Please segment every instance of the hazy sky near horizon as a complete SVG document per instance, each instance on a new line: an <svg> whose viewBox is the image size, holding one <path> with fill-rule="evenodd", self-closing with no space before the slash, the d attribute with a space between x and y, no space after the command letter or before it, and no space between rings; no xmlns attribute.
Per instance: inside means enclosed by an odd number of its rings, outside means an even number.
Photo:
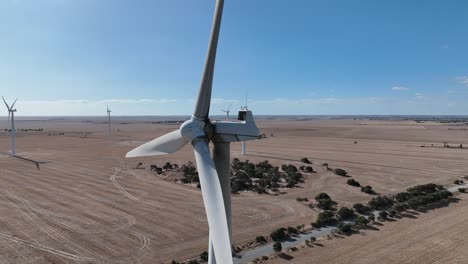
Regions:
<svg viewBox="0 0 468 264"><path fill-rule="evenodd" d="M226 0L220 39L214 83L212 114L219 115L222 109L233 103L233 111L244 103L246 89L249 94L249 107L258 114L468 114L468 0L435 1L371 0L355 1L317 0ZM192 113L202 73L211 26L215 0L0 0L0 94L11 100L19 96L17 115L104 115L108 103L115 115L176 115ZM5 108L0 115L7 115Z"/></svg>

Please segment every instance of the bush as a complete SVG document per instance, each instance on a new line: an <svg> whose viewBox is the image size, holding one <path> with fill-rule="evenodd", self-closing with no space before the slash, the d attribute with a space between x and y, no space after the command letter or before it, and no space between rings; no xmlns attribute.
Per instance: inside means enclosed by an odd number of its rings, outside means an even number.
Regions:
<svg viewBox="0 0 468 264"><path fill-rule="evenodd" d="M282 251L282 247L281 242L275 242L273 245L273 250L277 253L281 252Z"/></svg>
<svg viewBox="0 0 468 264"><path fill-rule="evenodd" d="M260 258L264 261L268 260L270 258L267 256L263 256Z"/></svg>
<svg viewBox="0 0 468 264"><path fill-rule="evenodd" d="M387 219L388 217L388 213L385 211L380 211L379 214L379 219Z"/></svg>
<svg viewBox="0 0 468 264"><path fill-rule="evenodd" d="M270 236L271 237L273 241L278 242L283 241L288 237L286 233L286 229L284 228L279 228L271 233Z"/></svg>
<svg viewBox="0 0 468 264"><path fill-rule="evenodd" d="M345 170L338 168L334 170L334 173L337 175L345 177L347 176L347 172Z"/></svg>
<svg viewBox="0 0 468 264"><path fill-rule="evenodd" d="M422 185L418 185L407 189L408 192L414 195L419 195L424 194L433 193L439 190L443 190L444 188L443 186L434 184L433 183L429 183L429 184Z"/></svg>
<svg viewBox="0 0 468 264"><path fill-rule="evenodd" d="M204 252L200 254L200 259L205 262L208 261L208 253L209 252L205 251Z"/></svg>
<svg viewBox="0 0 468 264"><path fill-rule="evenodd" d="M305 157L301 159L301 162L308 164L312 164L311 163L308 159L309 158L305 158Z"/></svg>
<svg viewBox="0 0 468 264"><path fill-rule="evenodd" d="M342 207L337 211L336 215L338 220L347 220L353 218L355 215L353 210L346 207Z"/></svg>
<svg viewBox="0 0 468 264"><path fill-rule="evenodd" d="M312 236L311 238L310 236L310 242L312 243L316 242L317 238L316 240L316 237Z"/></svg>
<svg viewBox="0 0 468 264"><path fill-rule="evenodd" d="M317 206L319 208L323 210L332 210L333 208L334 202L332 200L328 200L324 199L323 200L319 200Z"/></svg>
<svg viewBox="0 0 468 264"><path fill-rule="evenodd" d="M299 232L297 231L299 230L293 227L288 227L287 230L288 233L291 234L298 234Z"/></svg>
<svg viewBox="0 0 468 264"><path fill-rule="evenodd" d="M399 193L395 195L394 195L393 199L398 202L401 203L408 201L411 197L411 194L408 192L402 192L400 193Z"/></svg>
<svg viewBox="0 0 468 264"><path fill-rule="evenodd" d="M464 183L463 180L456 180L452 183L459 185Z"/></svg>
<svg viewBox="0 0 468 264"><path fill-rule="evenodd" d="M360 187L360 183L356 181L353 179L349 179L347 182L347 184L352 186L359 187Z"/></svg>
<svg viewBox="0 0 468 264"><path fill-rule="evenodd" d="M370 222L375 222L375 217L373 214L369 216L368 219Z"/></svg>
<svg viewBox="0 0 468 264"><path fill-rule="evenodd" d="M458 188L458 191L461 193L465 193L466 192L466 188Z"/></svg>
<svg viewBox="0 0 468 264"><path fill-rule="evenodd" d="M357 221L356 219L356 224L358 224L360 226L364 226L368 224L369 224L370 221L365 217L363 216L358 216Z"/></svg>
<svg viewBox="0 0 468 264"><path fill-rule="evenodd" d="M313 168L310 166L306 166L304 170L306 173L310 173L314 172Z"/></svg>
<svg viewBox="0 0 468 264"><path fill-rule="evenodd" d="M353 205L354 210L358 213L363 214L365 214L369 212L370 210L371 212L371 208L360 203L357 203Z"/></svg>
<svg viewBox="0 0 468 264"><path fill-rule="evenodd" d="M375 193L371 186L364 186L366 187L361 187L361 191L368 194L375 194Z"/></svg>
<svg viewBox="0 0 468 264"><path fill-rule="evenodd" d="M405 204L399 203L397 203L393 205L392 209L397 212L402 212L407 209L406 208Z"/></svg>
<svg viewBox="0 0 468 264"><path fill-rule="evenodd" d="M344 224L342 223L337 226L340 231L345 234L348 234L352 232L352 225L350 224Z"/></svg>
<svg viewBox="0 0 468 264"><path fill-rule="evenodd" d="M316 221L311 225L314 227L320 227L332 224L336 222L336 220L334 217L334 213L330 211L325 211L318 214Z"/></svg>
<svg viewBox="0 0 468 264"><path fill-rule="evenodd" d="M380 196L372 198L368 203L368 206L374 210L381 209L389 207L393 205L393 200L389 198L386 196Z"/></svg>
<svg viewBox="0 0 468 264"><path fill-rule="evenodd" d="M261 244L266 243L267 243L267 239L263 236L258 236L256 238L256 242L258 243L263 243Z"/></svg>
<svg viewBox="0 0 468 264"><path fill-rule="evenodd" d="M315 195L315 199L316 201L323 200L331 200L330 196L326 193L319 193L316 197Z"/></svg>

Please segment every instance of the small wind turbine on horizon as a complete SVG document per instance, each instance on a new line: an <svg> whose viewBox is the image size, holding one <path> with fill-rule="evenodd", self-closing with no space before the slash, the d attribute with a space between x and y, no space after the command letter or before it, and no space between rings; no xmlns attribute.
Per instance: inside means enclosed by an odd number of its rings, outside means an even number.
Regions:
<svg viewBox="0 0 468 264"><path fill-rule="evenodd" d="M108 136L112 135L111 134L111 120L110 116L111 110L110 110L108 105L107 106L108 123Z"/></svg>
<svg viewBox="0 0 468 264"><path fill-rule="evenodd" d="M15 129L14 114L17 110L13 108L18 99L15 100L11 106L10 107L2 95L2 98L8 110L8 121L12 123L10 123L11 147L11 156L16 156L16 148L15 133Z"/></svg>
<svg viewBox="0 0 468 264"><path fill-rule="evenodd" d="M229 113L230 115L230 110L232 106L232 102L226 110L221 110L226 113L227 117L227 120L231 119L230 118Z"/></svg>

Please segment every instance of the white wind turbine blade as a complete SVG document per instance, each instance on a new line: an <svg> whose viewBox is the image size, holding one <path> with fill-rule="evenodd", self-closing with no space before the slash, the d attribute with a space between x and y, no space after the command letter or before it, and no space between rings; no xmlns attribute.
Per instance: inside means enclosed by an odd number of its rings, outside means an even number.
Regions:
<svg viewBox="0 0 468 264"><path fill-rule="evenodd" d="M217 172L209 151L208 142L203 139L196 139L192 142L194 150L203 198L209 226L210 234L210 238L213 247L216 260L216 263L233 264L229 232L225 210L223 194Z"/></svg>
<svg viewBox="0 0 468 264"><path fill-rule="evenodd" d="M10 110L10 108L3 96L2 97L3 101L8 110Z"/></svg>
<svg viewBox="0 0 468 264"><path fill-rule="evenodd" d="M13 110L13 108L18 99L19 98L15 99L15 100L10 108L11 109Z"/></svg>
<svg viewBox="0 0 468 264"><path fill-rule="evenodd" d="M224 0L217 0L215 11L215 13L208 51L207 55L203 74L200 88L196 104L195 110L193 116L200 119L207 119L209 114L211 98L213 78L214 72L216 55L222 16L224 4Z"/></svg>
<svg viewBox="0 0 468 264"><path fill-rule="evenodd" d="M182 148L182 147L188 143L188 140L183 137L179 129L175 131L171 132L155 139L140 146L132 150L126 154L126 158L133 157L150 156L170 154L175 152Z"/></svg>

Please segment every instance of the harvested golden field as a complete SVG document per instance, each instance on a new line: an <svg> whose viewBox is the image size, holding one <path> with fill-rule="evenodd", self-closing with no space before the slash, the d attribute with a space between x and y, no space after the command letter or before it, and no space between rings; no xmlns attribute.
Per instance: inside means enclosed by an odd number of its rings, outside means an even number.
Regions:
<svg viewBox="0 0 468 264"><path fill-rule="evenodd" d="M150 164L161 166L167 161L180 164L194 160L190 145L173 155L147 158L125 159L124 154L137 145L178 128L174 125L153 123L152 119L120 118L114 121L112 138L105 137L106 125L99 119L63 119L17 120L18 129L44 128L44 132L19 132L17 139L18 155L44 162L38 171L34 164L0 154L0 260L5 263L169 263L172 259L181 260L195 256L207 249L208 229L200 191L194 187L165 180L164 175L156 175L148 170ZM448 184L468 173L468 149L440 148L442 142L468 145L468 131L448 130L449 126L432 123L421 125L414 122L354 120L302 120L285 118L275 119L261 118L258 123L261 130L268 138L247 143L248 155L240 156L240 144L233 144L231 150L232 158L248 159L255 162L268 160L276 166L291 163L299 167L301 157L308 157L317 173L306 175L305 183L278 196L243 193L233 196L233 227L234 243L239 244L253 240L258 235L268 235L273 228L311 223L318 212L296 201L296 197L313 197L320 192L328 192L341 206L367 201L372 197L346 184L346 178L335 175L320 165L326 161L331 168L342 168L363 185L371 185L380 195L401 191L412 185L431 182ZM0 153L5 154L9 147L9 136L4 132L0 132ZM140 161L146 169L134 169ZM423 144L436 144L436 147L419 147ZM1 127L6 127L6 122L0 122ZM441 210L450 210L459 204Z"/></svg>
<svg viewBox="0 0 468 264"><path fill-rule="evenodd" d="M457 203L451 204L447 207L439 208L423 213L415 214L412 218L406 217L393 222L386 222L382 225L374 225L375 230L370 229L362 230L360 234L344 237L334 238L330 240L322 239L313 247L305 247L294 253L288 253L292 259L288 260L277 258L267 262L272 264L289 263L301 264L318 263L350 263L368 264L381 263L385 264L396 263L418 264L437 263L468 263L468 244L466 240L468 236L468 227L466 223L468 219L468 198L465 194L457 197L462 199Z"/></svg>

